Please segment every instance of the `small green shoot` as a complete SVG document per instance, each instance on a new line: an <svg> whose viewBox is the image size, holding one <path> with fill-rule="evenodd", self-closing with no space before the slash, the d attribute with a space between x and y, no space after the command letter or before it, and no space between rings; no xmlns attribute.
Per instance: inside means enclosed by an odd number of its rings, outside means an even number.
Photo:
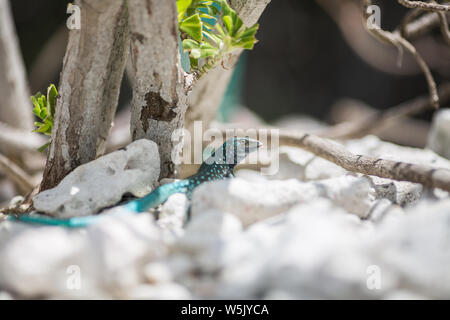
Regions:
<svg viewBox="0 0 450 320"><path fill-rule="evenodd" d="M53 127L53 123L55 111L56 99L58 97L58 93L56 88L52 83L47 90L47 96L45 96L39 92L33 96L31 96L31 100L34 106L33 114L41 120L34 123L36 129L32 131L34 132L42 133L48 136L51 136ZM50 145L51 141L38 148L39 153L43 151Z"/></svg>
<svg viewBox="0 0 450 320"><path fill-rule="evenodd" d="M260 25L256 24L249 28L244 25L242 20L228 4L226 0L177 0L178 16L182 40L182 49L190 54L190 59L191 69L201 75L210 69L219 61L236 49L246 49L251 50L257 41L255 36L259 26Z"/></svg>

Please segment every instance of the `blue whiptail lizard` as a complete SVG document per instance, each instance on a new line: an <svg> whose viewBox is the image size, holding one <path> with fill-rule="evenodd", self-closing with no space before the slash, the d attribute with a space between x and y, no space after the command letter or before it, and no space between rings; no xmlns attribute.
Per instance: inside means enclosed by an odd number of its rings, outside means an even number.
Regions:
<svg viewBox="0 0 450 320"><path fill-rule="evenodd" d="M205 160L200 167L197 173L185 179L160 186L143 198L134 200L123 205L122 209L119 213L129 212L138 213L144 212L163 203L172 195L178 193L184 193L190 200L193 191L196 187L205 182L224 179L234 177L233 171L235 166L250 154L262 146L262 143L254 139L234 137L228 140L219 148L212 153L210 157ZM30 215L9 216L9 220L18 221L35 224L61 226L71 228L86 227L100 220L106 216L101 214L98 215L60 219L34 214Z"/></svg>

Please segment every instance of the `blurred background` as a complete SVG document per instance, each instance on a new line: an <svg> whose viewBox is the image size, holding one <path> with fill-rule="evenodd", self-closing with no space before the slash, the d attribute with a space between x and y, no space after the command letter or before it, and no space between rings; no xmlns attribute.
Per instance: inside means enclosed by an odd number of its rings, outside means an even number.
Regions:
<svg viewBox="0 0 450 320"><path fill-rule="evenodd" d="M246 53L239 66L242 86L234 86L240 102L265 120L271 122L293 113L309 115L324 121L335 122L330 113L333 105L342 98L351 98L359 100L376 109L385 109L428 92L423 75L413 61L405 57L401 69L396 66L397 53L395 49L374 43L388 54L377 61L367 62L372 58L366 45L358 47L357 40L363 45L369 36L362 28L360 33L343 34L344 26L339 26L338 15L353 29L361 28L361 18L346 10L337 8L334 1L323 1L273 0L262 15L258 37L259 41L254 50ZM42 0L38 1L14 0L11 5L22 52L30 81L30 89L32 93L39 91L44 92L49 82L58 82L67 39L67 30L65 26L67 1ZM433 69L436 80L439 84L450 75L450 49L443 41L438 28L435 32L425 36L414 43ZM395 1L375 1L381 7L382 27L389 30L397 27L407 11ZM120 104L123 109L131 96L130 87L125 82L121 93ZM430 120L431 112L420 116L426 120Z"/></svg>

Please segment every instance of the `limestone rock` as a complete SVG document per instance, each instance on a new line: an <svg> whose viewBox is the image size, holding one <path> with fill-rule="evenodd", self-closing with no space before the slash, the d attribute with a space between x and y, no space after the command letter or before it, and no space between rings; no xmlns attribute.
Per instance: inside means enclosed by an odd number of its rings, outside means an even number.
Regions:
<svg viewBox="0 0 450 320"><path fill-rule="evenodd" d="M432 126L429 134L427 146L432 150L438 154L450 160L450 109L442 109L436 113L433 119Z"/></svg>
<svg viewBox="0 0 450 320"><path fill-rule="evenodd" d="M36 210L61 218L90 215L97 213L101 209L113 205L120 201L124 194L130 193L136 196L143 196L151 191L158 179L160 162L157 145L151 141L142 139L132 143L123 150L116 151L77 168L63 179L55 188L42 192L34 197L33 203Z"/></svg>

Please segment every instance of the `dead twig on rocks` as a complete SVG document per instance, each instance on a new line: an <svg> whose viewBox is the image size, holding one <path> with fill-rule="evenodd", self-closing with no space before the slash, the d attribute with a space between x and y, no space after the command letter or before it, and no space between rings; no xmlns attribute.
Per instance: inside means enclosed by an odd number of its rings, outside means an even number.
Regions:
<svg viewBox="0 0 450 320"><path fill-rule="evenodd" d="M436 168L431 166L388 160L361 155L357 155L350 152L340 145L332 141L308 134L293 132L280 133L279 140L281 145L287 145L301 148L329 161L349 171L369 175L401 181L407 181L415 183L419 183L426 187L437 188L450 192L450 170L441 168Z"/></svg>

